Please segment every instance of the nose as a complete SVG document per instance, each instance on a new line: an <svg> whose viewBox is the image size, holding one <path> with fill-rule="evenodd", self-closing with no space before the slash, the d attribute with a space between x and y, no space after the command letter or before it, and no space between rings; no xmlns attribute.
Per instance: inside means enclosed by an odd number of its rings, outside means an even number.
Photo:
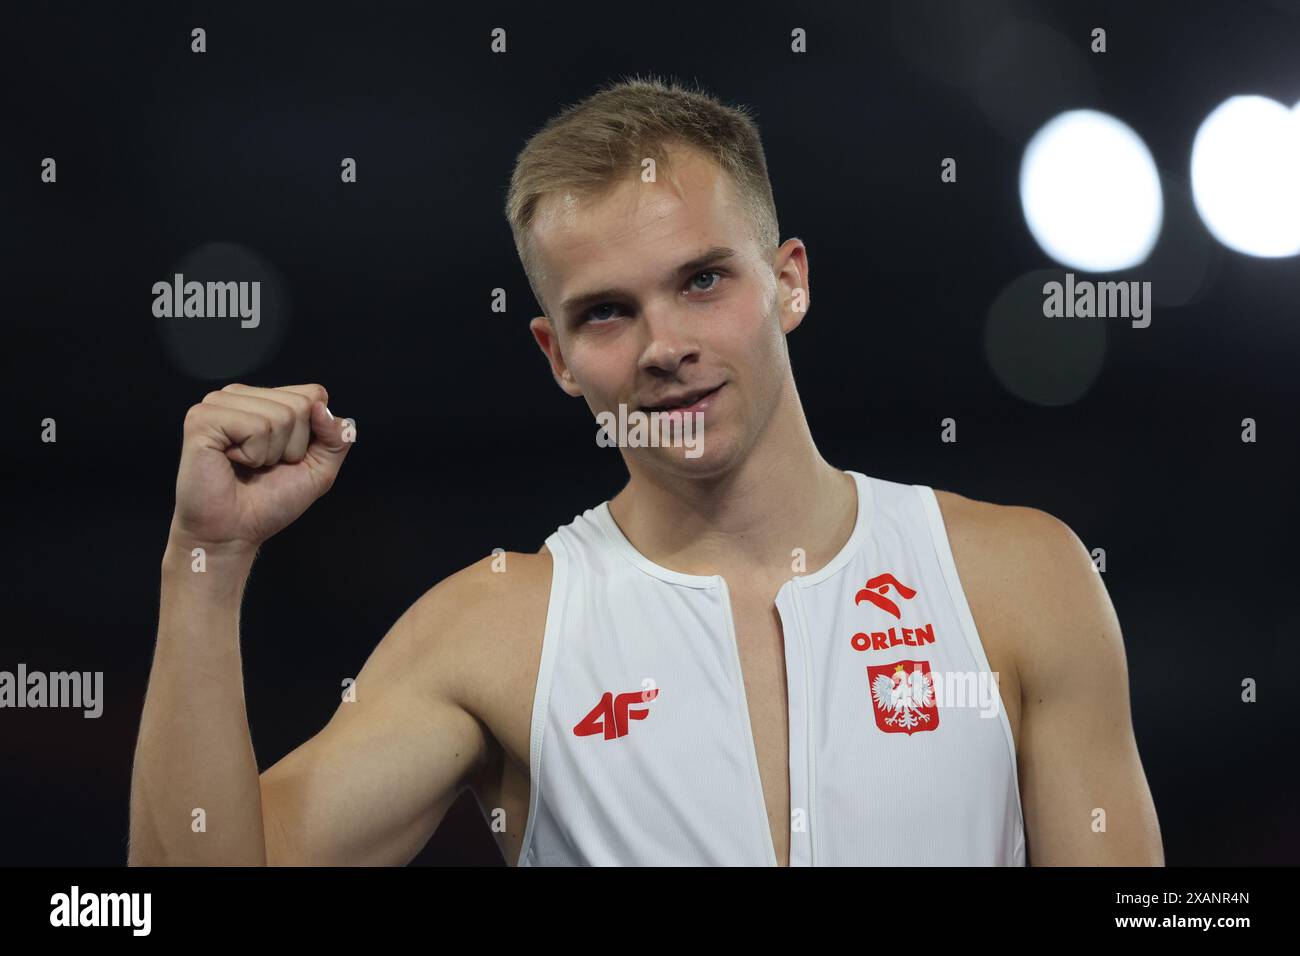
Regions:
<svg viewBox="0 0 1300 956"><path fill-rule="evenodd" d="M698 329L691 320L687 309L675 302L646 308L643 313L642 328L646 338L639 362L640 369L652 374L661 373L672 374L684 363L698 359L700 348L697 335Z"/></svg>

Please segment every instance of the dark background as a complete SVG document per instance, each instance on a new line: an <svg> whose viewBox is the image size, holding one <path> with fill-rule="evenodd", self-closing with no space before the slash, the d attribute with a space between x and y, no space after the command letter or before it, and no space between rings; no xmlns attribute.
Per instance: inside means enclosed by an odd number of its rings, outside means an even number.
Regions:
<svg viewBox="0 0 1300 956"><path fill-rule="evenodd" d="M752 108L763 133L783 237L800 236L808 246L814 306L790 342L797 383L820 451L835 466L1052 512L1108 557L1105 580L1125 631L1136 733L1171 865L1297 863L1300 817L1296 794L1296 490L1300 261L1242 257L1213 242L1180 193L1197 124L1230 94L1259 93L1293 105L1300 97L1300 3L904 3L890 5L469 5L310 4L289 12L267 5L9 10L0 39L5 124L0 140L0 255L4 264L5 590L0 669L104 671L104 716L88 721L76 710L0 710L0 865L124 864L131 762L157 622L158 584L185 410L222 383L325 383L333 412L357 419L359 439L334 490L262 549L245 597L242 634L252 732L263 769L318 731L336 708L339 690L402 611L438 580L496 549L535 551L553 529L618 491L626 475L616 450L596 447L588 408L556 388L526 327L535 310L502 210L510 168L525 139L561 107L628 73L678 76ZM1168 183L1166 224L1150 268L1186 292L1184 305L1156 306L1150 328L1096 319L1105 348L1101 372L1078 400L1050 406L1018 399L993 373L984 348L991 303L1017 277L1053 266L1023 224L1016 177L1027 138L1055 113L1083 106L1113 113L1143 136ZM152 288L197 248L215 241L250 249L279 277L280 307L231 354L217 340L174 343L151 313ZM470 795L465 793L416 863L501 862ZM1074 360L1070 339L1026 341L1020 363L1050 380ZM1108 53L1088 52L1092 27L1107 28ZM338 181L343 156L358 159L358 183ZM208 53L189 53L192 27L208 30ZM39 182L43 157L58 159L58 184ZM958 159L958 183L940 183L941 158ZM789 52L792 28L808 30L808 54ZM491 54L489 32L505 27L509 53ZM1259 703L1240 702L1242 678L1258 680ZM944 417L958 420L958 443L939 442ZM1258 421L1257 443L1239 440L1243 417ZM491 289L508 293L508 313L490 312ZM40 442L43 418L57 420L57 444Z"/></svg>

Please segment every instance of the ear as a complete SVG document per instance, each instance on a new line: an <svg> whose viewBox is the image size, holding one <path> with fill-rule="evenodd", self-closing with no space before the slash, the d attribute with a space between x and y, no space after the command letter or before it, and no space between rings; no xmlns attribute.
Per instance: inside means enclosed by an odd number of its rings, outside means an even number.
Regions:
<svg viewBox="0 0 1300 956"><path fill-rule="evenodd" d="M530 329L538 345L547 357L555 380L562 390L573 398L581 396L582 392L568 369L561 352L553 324L549 318L543 315L533 318L530 322Z"/></svg>
<svg viewBox="0 0 1300 956"><path fill-rule="evenodd" d="M788 334L800 325L811 304L809 274L806 248L799 238L791 238L781 245L773 262L773 267L776 277L779 312L782 331Z"/></svg>

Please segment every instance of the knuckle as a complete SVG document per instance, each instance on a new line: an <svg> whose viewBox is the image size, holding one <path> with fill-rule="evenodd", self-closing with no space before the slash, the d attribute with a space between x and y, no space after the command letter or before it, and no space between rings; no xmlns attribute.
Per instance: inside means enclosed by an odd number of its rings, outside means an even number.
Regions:
<svg viewBox="0 0 1300 956"><path fill-rule="evenodd" d="M301 415L303 411L310 408L311 399L287 387L279 387L274 390L274 401L287 408L292 416Z"/></svg>

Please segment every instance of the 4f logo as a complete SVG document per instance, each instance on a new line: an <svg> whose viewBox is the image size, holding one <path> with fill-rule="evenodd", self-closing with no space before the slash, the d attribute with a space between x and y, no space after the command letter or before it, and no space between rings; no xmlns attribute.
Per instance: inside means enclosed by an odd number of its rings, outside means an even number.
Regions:
<svg viewBox="0 0 1300 956"><path fill-rule="evenodd" d="M855 596L855 604L860 604L865 600L897 618L901 617L899 607L893 601L885 596L892 586L897 594L906 601L912 599L917 592L896 580L892 574L886 572L867 581L864 586Z"/></svg>
<svg viewBox="0 0 1300 956"><path fill-rule="evenodd" d="M629 720L644 720L649 714L648 708L633 706L639 704L646 704L657 697L658 688L650 687L644 690L616 695L606 691L599 702L572 730L576 736L589 736L602 733L607 741L628 734Z"/></svg>

